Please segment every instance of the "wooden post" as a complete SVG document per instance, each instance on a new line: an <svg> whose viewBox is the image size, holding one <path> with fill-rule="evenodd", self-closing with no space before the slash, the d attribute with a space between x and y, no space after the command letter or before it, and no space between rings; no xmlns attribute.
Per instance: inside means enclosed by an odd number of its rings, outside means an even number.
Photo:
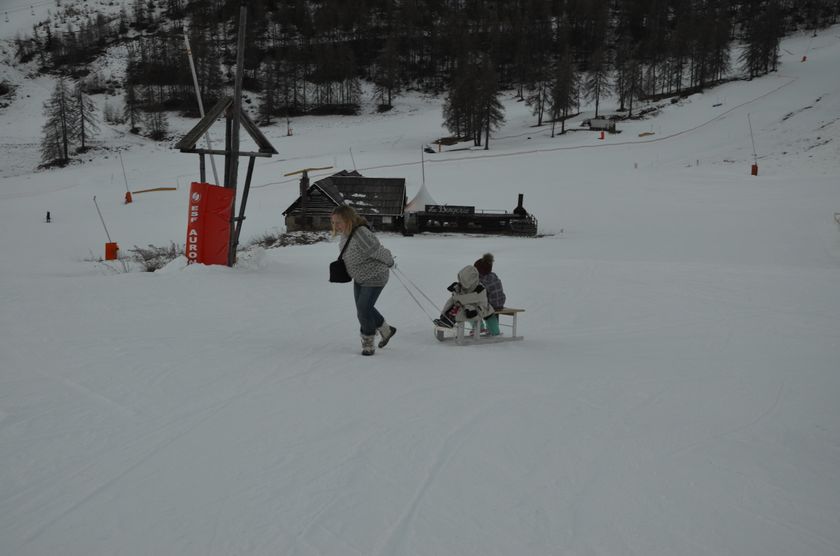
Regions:
<svg viewBox="0 0 840 556"><path fill-rule="evenodd" d="M249 158L249 162L240 206L239 215L236 220L236 228L233 246L234 252L238 246L241 229L245 217L244 215L249 193L252 176L255 160L255 156L251 155Z"/></svg>
<svg viewBox="0 0 840 556"><path fill-rule="evenodd" d="M186 27L184 29L184 37L186 49L194 84L200 116L204 119L205 113L198 80L194 62L189 42L189 39ZM215 184L219 185L218 176L213 156L211 153L210 160L214 176ZM212 145L209 132L205 131L205 138L208 150L212 150ZM201 182L205 182L204 177Z"/></svg>
<svg viewBox="0 0 840 556"><path fill-rule="evenodd" d="M246 39L247 1L240 0L239 34L237 38L237 53L235 83L235 96L221 99L204 115L199 123L176 146L182 152L199 154L201 181L206 183L205 155L212 155L216 154L225 156L225 164L222 183L214 184L230 190L223 197L230 200L230 205L223 208L230 209L227 265L232 266L236 259L236 250L240 235L256 157L267 157L278 154L276 150L243 111L242 104ZM202 134L206 135L209 128L224 114L226 127L224 149L217 150L210 147L203 149L196 148L196 144ZM238 217L236 207L239 161L239 156L248 156L250 160ZM240 145L240 131L242 127L259 146L255 152L242 152Z"/></svg>
<svg viewBox="0 0 840 556"><path fill-rule="evenodd" d="M226 126L225 133L225 159L224 180L224 184L216 184L225 187L230 187L230 166L232 158L236 158L232 154L234 151L232 144L232 122L229 110L226 114L226 118L225 122Z"/></svg>
<svg viewBox="0 0 840 556"><path fill-rule="evenodd" d="M239 146L240 117L242 102L242 85L244 74L244 54L246 33L247 3L243 0L240 4L240 15L234 97L229 118L230 126L228 158L229 158L227 177L225 187L236 189L237 185ZM228 266L233 266L236 256L235 250L236 232L233 214L235 209L231 213L230 240L228 258ZM235 204L235 194L233 203Z"/></svg>
<svg viewBox="0 0 840 556"><path fill-rule="evenodd" d="M240 6L240 14L235 83L233 103L231 107L230 119L231 125L230 131L231 151L231 158L228 171L228 177L225 187L237 188L240 120L242 101L242 86L244 74L244 56L246 32L247 4L243 1Z"/></svg>

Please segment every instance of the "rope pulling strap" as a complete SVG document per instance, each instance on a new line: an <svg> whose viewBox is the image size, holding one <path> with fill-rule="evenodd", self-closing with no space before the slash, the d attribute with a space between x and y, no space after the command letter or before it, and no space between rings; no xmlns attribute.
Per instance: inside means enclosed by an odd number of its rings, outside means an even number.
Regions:
<svg viewBox="0 0 840 556"><path fill-rule="evenodd" d="M431 316L427 310L423 306L418 298L411 290L406 283L406 281L424 298L428 301L431 306L435 307L436 312L437 310L437 305L434 301L430 299L428 295L407 276L401 269L393 268L392 271L398 280L403 286L409 295L432 323L436 317Z"/></svg>

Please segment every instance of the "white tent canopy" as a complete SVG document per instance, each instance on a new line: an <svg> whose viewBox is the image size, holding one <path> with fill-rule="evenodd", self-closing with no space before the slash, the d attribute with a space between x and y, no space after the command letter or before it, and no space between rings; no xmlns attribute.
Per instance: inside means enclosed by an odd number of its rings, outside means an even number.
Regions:
<svg viewBox="0 0 840 556"><path fill-rule="evenodd" d="M432 197L428 191L424 182L415 197L405 206L405 213L410 213L424 211L426 205L433 205L438 204Z"/></svg>

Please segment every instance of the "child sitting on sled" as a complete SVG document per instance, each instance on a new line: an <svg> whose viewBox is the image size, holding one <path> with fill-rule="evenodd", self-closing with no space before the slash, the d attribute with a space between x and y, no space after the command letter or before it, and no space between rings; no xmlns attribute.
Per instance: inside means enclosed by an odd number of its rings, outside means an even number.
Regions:
<svg viewBox="0 0 840 556"><path fill-rule="evenodd" d="M458 274L458 281L453 283L447 288L452 294L445 304L439 319L434 320L436 325L451 328L457 323L478 319L484 319L494 313L493 309L489 304L486 290L479 280L479 272L473 264L463 268Z"/></svg>
<svg viewBox="0 0 840 556"><path fill-rule="evenodd" d="M506 296L500 279L493 271L494 256L490 253L485 253L481 258L474 262L474 266L478 270L480 283L486 289L488 301L494 311L494 314L487 317L484 321L487 331L491 336L496 336L500 334L499 319L499 315L495 313L503 309L506 300Z"/></svg>

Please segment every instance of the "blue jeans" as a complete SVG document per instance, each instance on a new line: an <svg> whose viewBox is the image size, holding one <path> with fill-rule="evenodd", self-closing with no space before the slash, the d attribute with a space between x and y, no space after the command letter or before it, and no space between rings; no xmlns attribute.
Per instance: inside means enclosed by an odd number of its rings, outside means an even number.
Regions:
<svg viewBox="0 0 840 556"><path fill-rule="evenodd" d="M384 288L384 286L362 286L354 281L354 295L357 311L357 315L360 325L360 331L362 335L371 336L375 334L377 329L382 326L384 322L384 317L377 310L374 306L379 296Z"/></svg>

